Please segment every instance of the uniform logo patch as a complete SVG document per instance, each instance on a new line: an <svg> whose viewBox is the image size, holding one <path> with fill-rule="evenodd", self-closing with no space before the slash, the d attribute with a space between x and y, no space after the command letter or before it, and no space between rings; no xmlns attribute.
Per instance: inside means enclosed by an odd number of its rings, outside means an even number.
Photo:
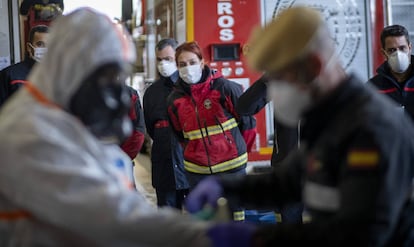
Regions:
<svg viewBox="0 0 414 247"><path fill-rule="evenodd" d="M204 107L207 109L211 109L212 105L212 103L210 99L206 99L204 102Z"/></svg>
<svg viewBox="0 0 414 247"><path fill-rule="evenodd" d="M347 162L350 168L366 168L375 167L378 165L379 161L379 152L376 150L366 150L356 149L350 151L347 156Z"/></svg>

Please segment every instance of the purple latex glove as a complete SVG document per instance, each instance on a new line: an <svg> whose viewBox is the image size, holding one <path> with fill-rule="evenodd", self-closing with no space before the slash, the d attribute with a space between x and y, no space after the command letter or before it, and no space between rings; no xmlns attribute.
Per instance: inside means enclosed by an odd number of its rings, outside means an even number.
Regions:
<svg viewBox="0 0 414 247"><path fill-rule="evenodd" d="M230 222L228 223L218 224L213 226L208 230L207 235L212 242L214 247L247 247L252 246L252 238L253 234L257 228L254 224L250 223L238 222Z"/></svg>
<svg viewBox="0 0 414 247"><path fill-rule="evenodd" d="M209 176L201 181L188 195L185 202L187 211L191 213L196 213L203 209L206 204L208 204L215 208L217 207L217 200L223 195L223 190L217 178L213 176Z"/></svg>

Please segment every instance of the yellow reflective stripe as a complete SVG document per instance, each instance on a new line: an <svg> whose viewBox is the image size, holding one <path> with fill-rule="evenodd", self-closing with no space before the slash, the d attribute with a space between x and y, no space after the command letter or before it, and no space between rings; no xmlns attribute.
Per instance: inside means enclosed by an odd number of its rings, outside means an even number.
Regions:
<svg viewBox="0 0 414 247"><path fill-rule="evenodd" d="M275 213L276 222L278 222L276 223L282 222L282 217L280 213Z"/></svg>
<svg viewBox="0 0 414 247"><path fill-rule="evenodd" d="M247 163L247 153L245 153L234 159L219 163L210 167L197 165L188 161L184 160L184 165L186 170L190 172L201 174L206 174L217 173L227 171L241 166Z"/></svg>
<svg viewBox="0 0 414 247"><path fill-rule="evenodd" d="M347 161L350 167L374 167L378 165L380 159L378 150L353 150L348 153L347 157Z"/></svg>
<svg viewBox="0 0 414 247"><path fill-rule="evenodd" d="M183 132L184 137L187 139L191 140L200 139L204 136L207 136L208 131L209 136L223 133L223 131L227 131L232 129L238 126L237 122L233 117L222 124L222 128L221 129L220 125L216 125L208 126L207 129L207 133L205 128L195 130L187 132ZM202 135L201 133L202 130Z"/></svg>
<svg viewBox="0 0 414 247"><path fill-rule="evenodd" d="M233 214L233 220L236 221L244 221L245 219L245 212L243 211L234 211Z"/></svg>

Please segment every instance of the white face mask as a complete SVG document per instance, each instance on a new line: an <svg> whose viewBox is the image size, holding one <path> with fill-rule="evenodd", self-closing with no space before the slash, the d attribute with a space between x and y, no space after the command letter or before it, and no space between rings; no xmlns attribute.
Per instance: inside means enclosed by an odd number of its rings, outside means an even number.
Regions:
<svg viewBox="0 0 414 247"><path fill-rule="evenodd" d="M179 74L182 79L187 83L190 84L194 84L200 81L202 74L202 69L200 66L200 64L195 64L197 65L190 65L179 69Z"/></svg>
<svg viewBox="0 0 414 247"><path fill-rule="evenodd" d="M388 56L388 63L392 70L397 73L401 73L405 72L408 68L410 64L410 58L409 54L403 52L399 50L395 51L395 52Z"/></svg>
<svg viewBox="0 0 414 247"><path fill-rule="evenodd" d="M44 56L47 51L47 48L43 47L35 47L30 44L30 45L33 49L33 55L32 57L35 61L40 62L41 60Z"/></svg>
<svg viewBox="0 0 414 247"><path fill-rule="evenodd" d="M305 109L307 109L311 104L311 97L309 91L300 90L294 86L289 83L282 81L270 81L267 85L267 90L268 98L273 101L274 107L275 118L283 124L292 127L296 127L300 120Z"/></svg>
<svg viewBox="0 0 414 247"><path fill-rule="evenodd" d="M163 60L159 62L157 66L159 73L164 77L168 77L172 75L177 69L176 64L177 63L173 62Z"/></svg>

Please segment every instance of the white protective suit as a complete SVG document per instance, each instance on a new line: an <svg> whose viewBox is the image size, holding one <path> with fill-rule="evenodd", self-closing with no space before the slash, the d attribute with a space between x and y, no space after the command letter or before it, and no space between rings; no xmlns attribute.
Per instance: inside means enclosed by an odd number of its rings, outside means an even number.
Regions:
<svg viewBox="0 0 414 247"><path fill-rule="evenodd" d="M204 234L207 224L168 209L158 209L150 205L143 196L128 187L128 180L122 166L130 163L129 159L118 147L105 145L92 135L80 121L66 111L71 98L80 86L81 81L103 64L110 62L134 61L135 53L132 44L126 41L108 18L89 9L83 9L61 17L52 25L49 40L48 51L43 60L34 67L29 77L35 90L26 87L18 91L0 111L0 247L15 246L121 246L209 246L209 241Z"/></svg>

